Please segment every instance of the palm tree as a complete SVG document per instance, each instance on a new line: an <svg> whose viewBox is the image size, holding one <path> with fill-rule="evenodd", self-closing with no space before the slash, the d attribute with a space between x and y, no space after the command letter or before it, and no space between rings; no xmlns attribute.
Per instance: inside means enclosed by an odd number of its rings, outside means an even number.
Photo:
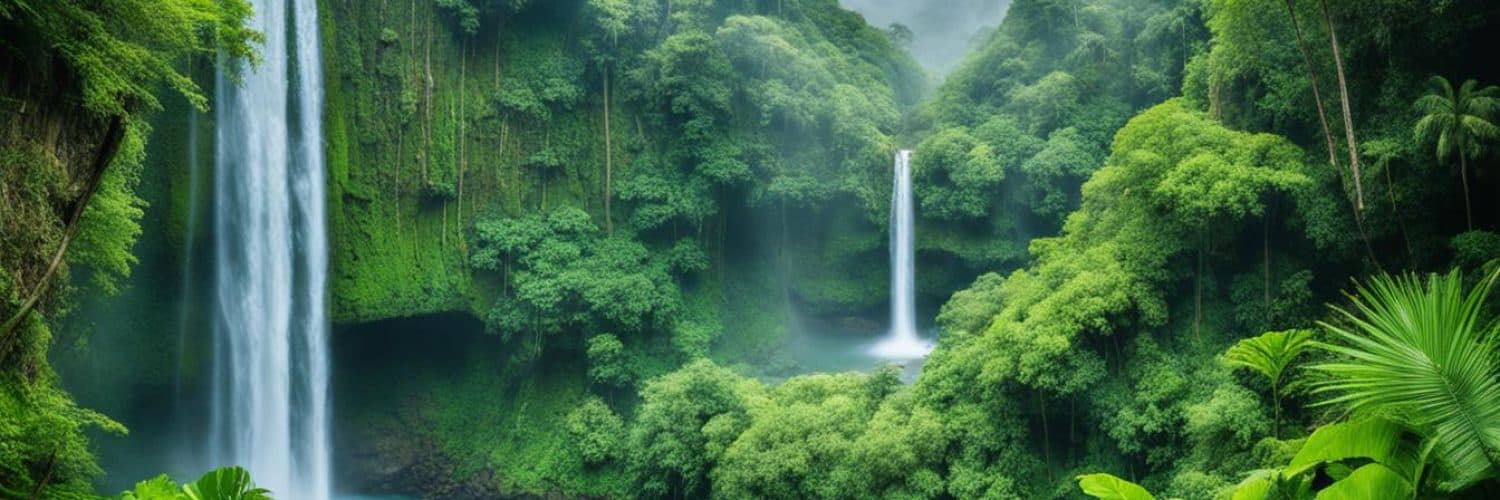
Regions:
<svg viewBox="0 0 1500 500"><path fill-rule="evenodd" d="M1500 107L1500 88L1493 86L1477 89L1478 83L1473 80L1466 80L1456 92L1447 79L1441 76L1433 76L1430 81L1434 91L1419 98L1413 106L1424 115L1416 125L1415 130L1419 140L1436 140L1436 153L1439 162L1443 162L1455 154L1459 157L1464 193L1468 229L1473 230L1472 216L1467 173L1467 159L1478 157L1483 151L1485 143L1500 137L1500 128L1491 122L1491 117Z"/></svg>
<svg viewBox="0 0 1500 500"><path fill-rule="evenodd" d="M1232 366L1252 369L1268 378L1273 392L1274 421L1273 433L1276 438L1280 440L1279 427L1281 418L1280 403L1280 390L1282 377L1291 362L1310 347L1313 334L1312 330L1290 330L1278 332L1269 332L1256 337L1240 340L1225 353L1225 360Z"/></svg>
<svg viewBox="0 0 1500 500"><path fill-rule="evenodd" d="M1493 352L1495 323L1482 318L1488 293L1496 278L1494 273L1474 288L1467 290L1457 269L1446 275L1430 274L1425 280L1415 275L1374 277L1350 295L1353 309L1333 308L1344 320L1339 324L1321 323L1340 342L1315 346L1338 355L1343 359L1310 367L1329 376L1315 384L1314 392L1334 396L1320 404L1346 404L1350 411L1392 417L1426 438L1447 477L1446 489L1458 489L1495 472L1496 458L1500 456L1500 381Z"/></svg>

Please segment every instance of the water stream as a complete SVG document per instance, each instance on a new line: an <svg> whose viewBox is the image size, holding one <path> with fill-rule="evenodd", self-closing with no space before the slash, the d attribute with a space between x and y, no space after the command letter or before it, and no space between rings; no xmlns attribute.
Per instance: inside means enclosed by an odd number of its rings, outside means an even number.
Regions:
<svg viewBox="0 0 1500 500"><path fill-rule="evenodd" d="M890 331L886 338L874 345L871 352L877 357L893 360L911 360L923 358L931 351L932 345L919 336L915 315L915 300L914 213L910 162L912 150L901 150L895 155L890 223L891 286L891 322Z"/></svg>
<svg viewBox="0 0 1500 500"><path fill-rule="evenodd" d="M238 79L221 71L216 86L217 150L214 188L215 328L214 380L209 458L216 464L241 464L248 468L257 484L271 490L278 498L321 500L330 496L327 325L325 302L327 243L324 209L324 171L321 130L322 82L315 0L252 0L255 14L249 27L265 35L262 63L252 68L241 62Z"/></svg>

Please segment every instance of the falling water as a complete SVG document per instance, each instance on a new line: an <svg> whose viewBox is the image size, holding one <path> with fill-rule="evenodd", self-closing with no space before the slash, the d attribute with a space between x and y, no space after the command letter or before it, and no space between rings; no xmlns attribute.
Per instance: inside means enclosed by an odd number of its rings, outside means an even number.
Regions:
<svg viewBox="0 0 1500 500"><path fill-rule="evenodd" d="M330 496L327 323L324 301L327 260L323 191L324 181L321 130L322 82L315 0L255 0L251 27L265 35L261 64L252 68L241 63L239 78L221 72L216 87L218 152L215 164L215 244L216 336L211 455L219 463L247 466L257 484L270 489L278 498L325 499Z"/></svg>
<svg viewBox="0 0 1500 500"><path fill-rule="evenodd" d="M910 166L911 150L901 150L895 155L890 223L891 291L891 330L887 337L873 347L872 354L885 359L906 360L922 358L931 350L931 345L919 337L915 320L915 297L914 216Z"/></svg>

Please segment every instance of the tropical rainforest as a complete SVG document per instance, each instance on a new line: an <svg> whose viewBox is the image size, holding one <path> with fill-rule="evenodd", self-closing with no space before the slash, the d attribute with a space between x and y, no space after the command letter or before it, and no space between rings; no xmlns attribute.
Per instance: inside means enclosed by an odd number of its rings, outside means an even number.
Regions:
<svg viewBox="0 0 1500 500"><path fill-rule="evenodd" d="M1500 3L1483 0L1030 0L897 2L817 0L0 0L0 498L938 498L1275 499L1496 498L1500 492L1500 270L1500 70L1488 57L1500 43ZM895 232L892 158L910 149L917 323L933 344L930 356L892 362L862 355L889 327ZM261 435L264 428L326 460L331 489L291 490L279 473L223 449L242 441L295 470L322 470ZM276 338L307 336L270 372L232 362L260 352L261 329L297 319ZM228 380L284 390L271 423L257 389L226 390ZM285 188L290 218L260 211L259 192ZM287 297L261 310L248 290ZM259 99L263 81L279 85L281 100ZM246 184L241 172L266 173L271 184ZM280 247L248 236L275 229ZM315 164L318 176L283 178Z"/></svg>

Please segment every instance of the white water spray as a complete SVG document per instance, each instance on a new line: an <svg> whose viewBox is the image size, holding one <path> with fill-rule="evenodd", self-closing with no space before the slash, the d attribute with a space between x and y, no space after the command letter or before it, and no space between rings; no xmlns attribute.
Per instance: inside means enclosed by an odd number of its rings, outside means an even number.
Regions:
<svg viewBox="0 0 1500 500"><path fill-rule="evenodd" d="M890 224L891 288L891 330L887 337L874 346L871 352L877 357L895 360L911 360L925 357L931 351L932 345L919 337L915 320L914 214L910 166L911 150L899 150L895 156Z"/></svg>
<svg viewBox="0 0 1500 500"><path fill-rule="evenodd" d="M261 65L252 68L242 64L238 81L221 71L216 87L217 155L215 162L215 250L216 338L211 457L219 464L244 465L257 483L280 498L320 500L330 497L328 360L325 297L327 245L324 209L324 171L321 130L322 82L315 0L252 0L255 14L249 26L265 35Z"/></svg>

